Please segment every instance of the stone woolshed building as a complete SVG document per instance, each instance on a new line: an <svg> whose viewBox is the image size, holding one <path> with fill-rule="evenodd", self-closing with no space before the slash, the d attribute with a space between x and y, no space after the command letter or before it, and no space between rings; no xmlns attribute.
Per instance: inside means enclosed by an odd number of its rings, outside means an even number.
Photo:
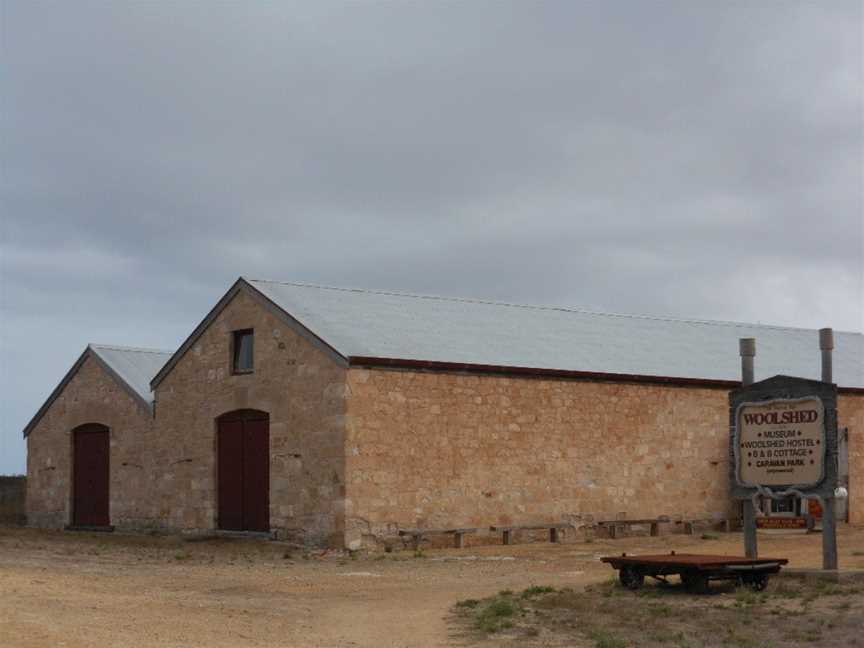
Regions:
<svg viewBox="0 0 864 648"><path fill-rule="evenodd" d="M629 517L729 515L727 390L740 384L738 339L757 338L757 380L781 373L819 379L820 363L817 331L719 322L677 320L241 279L234 284L175 352L89 345L24 430L28 447L27 513L30 525L60 528L70 526L203 531L216 529L261 531L318 545L358 547L407 527L478 527L606 517L625 512ZM864 335L837 333L834 363L841 427L848 428L849 520L864 523Z"/></svg>

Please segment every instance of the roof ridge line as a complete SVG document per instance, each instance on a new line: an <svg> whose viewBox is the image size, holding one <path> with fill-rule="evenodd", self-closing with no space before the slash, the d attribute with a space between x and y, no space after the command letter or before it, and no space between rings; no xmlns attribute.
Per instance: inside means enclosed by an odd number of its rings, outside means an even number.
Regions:
<svg viewBox="0 0 864 648"><path fill-rule="evenodd" d="M92 349L103 349L123 351L130 351L147 353L166 354L171 354L173 351L162 349L113 345L94 343L88 343L88 347Z"/></svg>
<svg viewBox="0 0 864 648"><path fill-rule="evenodd" d="M813 328L751 323L726 320L716 320L692 318L678 318L666 316L608 312L584 308L534 305L472 298L417 294L397 291L330 286L318 284L260 279L246 279L251 283L269 283L316 289L405 297L453 302L492 305L516 308L596 315L600 316L691 324L703 324L716 326L758 328L760 329L815 332L819 330ZM864 332L837 330L833 332L854 335L864 335Z"/></svg>

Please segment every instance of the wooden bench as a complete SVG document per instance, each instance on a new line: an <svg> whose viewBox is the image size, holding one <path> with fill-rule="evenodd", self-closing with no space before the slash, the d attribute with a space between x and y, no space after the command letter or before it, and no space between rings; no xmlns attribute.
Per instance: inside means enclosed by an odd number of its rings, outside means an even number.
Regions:
<svg viewBox="0 0 864 648"><path fill-rule="evenodd" d="M690 535L694 535L696 525L701 524L722 524L724 532L729 533L731 529L732 520L728 518L687 518L689 519L676 520L675 525L683 525L684 533Z"/></svg>
<svg viewBox="0 0 864 648"><path fill-rule="evenodd" d="M454 546L457 548L464 548L465 535L478 532L478 528L455 528L453 529L403 529L398 531L399 536L404 537L410 537L412 540L412 545L415 551L419 549L422 542L426 536L435 535L453 535L454 539Z"/></svg>
<svg viewBox="0 0 864 648"><path fill-rule="evenodd" d="M669 518L663 517L651 519L636 519L630 520L626 519L606 520L601 520L596 523L597 527L602 527L608 530L610 539L616 539L619 529L640 525L649 525L649 529L650 536L659 536L659 523L670 522Z"/></svg>
<svg viewBox="0 0 864 648"><path fill-rule="evenodd" d="M563 522L561 523L538 524L530 525L494 526L489 526L491 533L502 532L502 540L504 545L510 545L513 541L514 532L519 531L549 530L550 543L559 543L565 530L574 528L572 524Z"/></svg>

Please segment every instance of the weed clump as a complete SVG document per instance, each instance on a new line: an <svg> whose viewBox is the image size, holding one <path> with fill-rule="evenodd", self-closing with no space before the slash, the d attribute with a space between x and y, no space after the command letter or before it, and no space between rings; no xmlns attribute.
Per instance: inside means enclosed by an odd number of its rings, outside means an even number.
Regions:
<svg viewBox="0 0 864 648"><path fill-rule="evenodd" d="M528 599L545 594L552 593L556 591L554 587L546 586L532 586L525 589L521 594L521 598Z"/></svg>
<svg viewBox="0 0 864 648"><path fill-rule="evenodd" d="M476 599L466 599L456 603L457 608L469 609L473 609L477 607L480 603L480 601Z"/></svg>
<svg viewBox="0 0 864 648"><path fill-rule="evenodd" d="M591 632L590 637L595 643L595 648L627 648L627 645L625 641L605 631L598 631Z"/></svg>
<svg viewBox="0 0 864 648"><path fill-rule="evenodd" d="M493 633L503 629L507 629L513 627L512 618L520 612L521 610L517 603L508 597L497 597L485 606L479 609L476 619L477 627L482 631L488 633Z"/></svg>

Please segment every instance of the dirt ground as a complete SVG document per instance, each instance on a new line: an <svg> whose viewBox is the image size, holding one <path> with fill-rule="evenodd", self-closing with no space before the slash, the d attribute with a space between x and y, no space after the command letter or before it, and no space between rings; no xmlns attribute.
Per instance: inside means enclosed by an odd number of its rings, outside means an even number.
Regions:
<svg viewBox="0 0 864 648"><path fill-rule="evenodd" d="M579 589L589 584L607 582L614 572L598 560L599 555L670 551L741 555L742 534L719 534L703 540L700 536L668 535L552 545L546 543L426 550L417 558L411 550L377 554L305 553L275 542L221 539L191 542L178 538L48 532L16 528L0 528L0 647L158 646L379 647L396 648L475 645L477 637L465 633L454 607L459 600L489 598L502 590L520 591L532 585ZM821 535L760 535L760 555L788 558L792 567L821 566ZM864 569L864 527L844 527L840 528L840 567ZM487 645L518 645L518 641L501 637L486 641Z"/></svg>

